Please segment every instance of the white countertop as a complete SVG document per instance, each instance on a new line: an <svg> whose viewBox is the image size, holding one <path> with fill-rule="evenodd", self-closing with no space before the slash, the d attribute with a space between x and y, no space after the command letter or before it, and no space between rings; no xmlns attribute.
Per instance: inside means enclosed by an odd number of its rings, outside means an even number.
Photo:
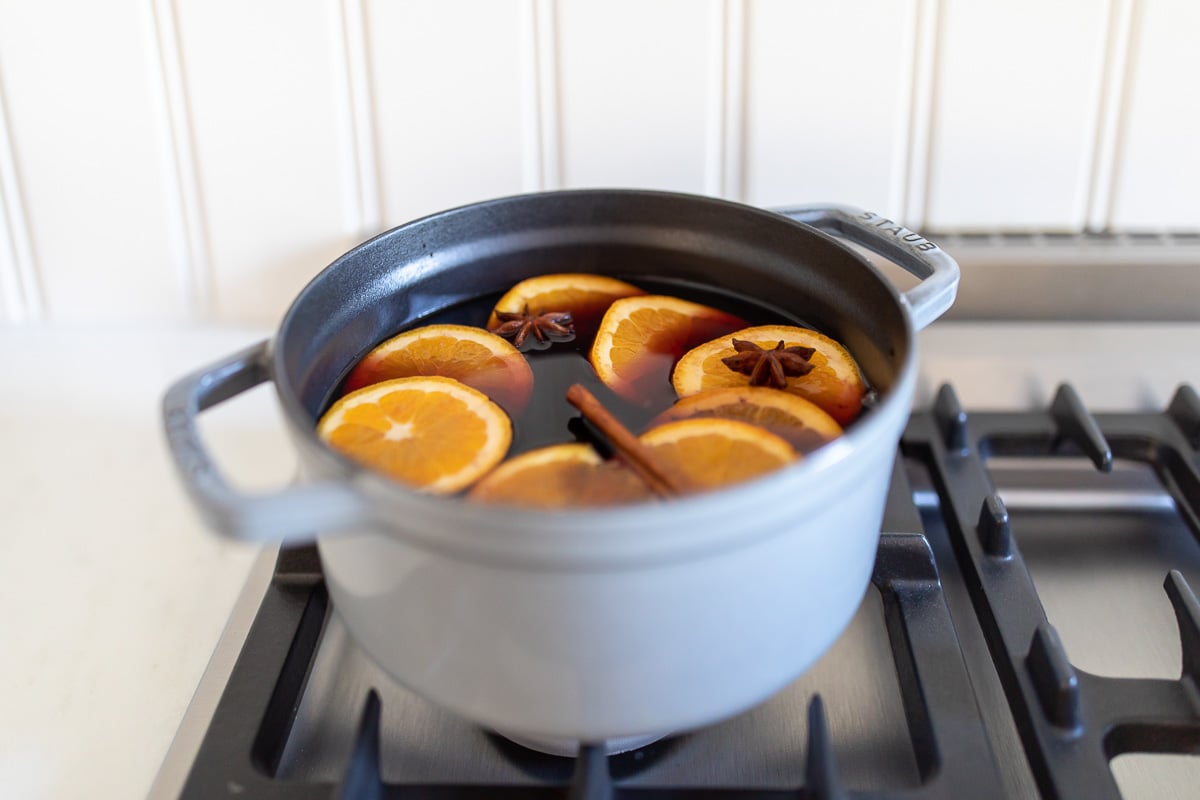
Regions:
<svg viewBox="0 0 1200 800"><path fill-rule="evenodd" d="M172 379L268 335L265 330L150 325L145 327L31 327L0 330L0 362L5 389L0 398L0 502L4 522L0 538L0 643L0 796L7 798L124 798L145 796L257 553L253 548L226 543L206 533L176 481L161 435L159 401ZM1200 386L1200 325L1030 325L939 323L922 335L922 374L917 403L925 405L942 381L953 381L964 406L970 408L1027 408L1048 402L1060 380L1073 382L1087 405L1097 410L1162 408L1181 381ZM296 464L267 386L207 413L202 426L225 469L243 487L266 489L288 481Z"/></svg>

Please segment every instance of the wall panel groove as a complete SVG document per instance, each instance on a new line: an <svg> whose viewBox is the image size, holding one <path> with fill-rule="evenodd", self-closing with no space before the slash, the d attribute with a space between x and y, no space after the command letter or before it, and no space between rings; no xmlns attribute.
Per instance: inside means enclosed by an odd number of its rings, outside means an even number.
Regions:
<svg viewBox="0 0 1200 800"><path fill-rule="evenodd" d="M27 226L16 157L10 137L3 80L4 75L0 74L0 290L2 294L4 318L12 322L33 321L41 318L44 310L36 262Z"/></svg>
<svg viewBox="0 0 1200 800"><path fill-rule="evenodd" d="M369 67L368 20L363 0L330 0L331 7L334 62L333 69L338 73L336 99L341 126L340 136L344 144L342 159L343 190L347 232L352 237L362 239L378 233L381 227L381 194L375 116L375 100Z"/></svg>
<svg viewBox="0 0 1200 800"><path fill-rule="evenodd" d="M150 22L148 51L151 61L149 69L159 97L165 195L171 211L168 218L180 294L184 307L193 317L205 317L212 309L213 279L203 201L199 186L185 76L179 50L179 36L173 0L149 0L146 7Z"/></svg>
<svg viewBox="0 0 1200 800"><path fill-rule="evenodd" d="M1133 28L1134 0L1110 0L1104 72L1096 110L1095 138L1086 206L1086 228L1092 232L1108 229L1113 187L1113 172L1119 145L1122 115L1128 83L1129 57Z"/></svg>
<svg viewBox="0 0 1200 800"><path fill-rule="evenodd" d="M708 194L740 201L742 194L742 147L744 62L745 8L743 0L709 0L707 100L705 144L704 191Z"/></svg>
<svg viewBox="0 0 1200 800"><path fill-rule="evenodd" d="M937 113L938 91L942 45L942 8L940 0L917 0L917 23L915 27L912 102L912 111L909 124L909 151L907 160L905 205L903 217L910 227L920 229L926 227L926 215L929 204L936 133L933 122Z"/></svg>
<svg viewBox="0 0 1200 800"><path fill-rule="evenodd" d="M1093 198L1096 202L1103 201L1103 205L1098 211L1097 218L1091 221L1106 228L1113 227L1122 180L1123 155L1128 134L1128 118L1141 42L1143 3L1139 0L1131 0L1127 24L1126 43L1119 98L1120 114L1112 128L1112 160L1109 166L1107 191L1102 198L1098 193Z"/></svg>
<svg viewBox="0 0 1200 800"><path fill-rule="evenodd" d="M558 10L556 0L531 0L533 8L536 91L538 162L538 189L543 190L554 190L562 188L562 167L561 134L562 128L560 99Z"/></svg>
<svg viewBox="0 0 1200 800"><path fill-rule="evenodd" d="M746 42L746 11L745 0L725 0L724 50L725 56L723 141L724 145L723 162L722 195L733 200L744 201L745 142Z"/></svg>
<svg viewBox="0 0 1200 800"><path fill-rule="evenodd" d="M708 47L707 98L705 144L704 192L711 195L724 196L725 192L726 121L727 75L727 0L708 0Z"/></svg>
<svg viewBox="0 0 1200 800"><path fill-rule="evenodd" d="M527 192L541 191L544 187L541 124L540 86L538 72L538 17L536 0L520 0L520 35L521 141L522 191Z"/></svg>
<svg viewBox="0 0 1200 800"><path fill-rule="evenodd" d="M937 40L936 20L936 0L910 0L906 5L902 26L899 32L903 48L901 63L907 64L910 78L903 86L903 102L897 106L896 113L902 117L897 120L893 154L893 172L889 202L895 210L896 218L913 228L919 228L924 204L923 199L929 148L930 110Z"/></svg>

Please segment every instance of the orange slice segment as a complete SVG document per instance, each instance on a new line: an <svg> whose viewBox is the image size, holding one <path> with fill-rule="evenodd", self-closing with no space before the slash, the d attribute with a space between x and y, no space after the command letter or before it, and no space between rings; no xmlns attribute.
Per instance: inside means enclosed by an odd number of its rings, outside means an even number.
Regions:
<svg viewBox="0 0 1200 800"><path fill-rule="evenodd" d="M842 428L829 414L810 401L791 393L765 387L747 386L706 390L682 399L651 421L650 427L688 418L714 418L738 420L763 428L787 440L798 452L807 454L842 434Z"/></svg>
<svg viewBox="0 0 1200 800"><path fill-rule="evenodd" d="M840 343L815 331L792 326L772 325L747 328L708 342L690 351L679 360L672 375L672 383L679 397L687 397L705 390L721 388L740 388L749 386L749 377L728 368L721 360L736 353L731 339L750 341L763 348L775 348L780 340L786 347L801 346L813 348L815 352L809 361L814 367L807 375L787 378L787 391L811 401L823 409L843 426L854 420L860 412L866 387L857 365L853 358Z"/></svg>
<svg viewBox="0 0 1200 800"><path fill-rule="evenodd" d="M345 391L351 392L379 382L398 378L420 376L440 376L454 379L482 392L500 405L513 416L518 416L528 403L533 388L533 373L526 359L512 344L500 337L478 328L459 325L428 325L404 332L387 340L372 350L354 368L345 381Z"/></svg>
<svg viewBox="0 0 1200 800"><path fill-rule="evenodd" d="M590 353L591 364L602 381L625 399L648 405L662 400L665 393L669 396L668 383L671 367L681 355L701 342L729 333L744 326L744 320L720 310L674 297L658 295L644 295L616 300L604 315Z"/></svg>
<svg viewBox="0 0 1200 800"><path fill-rule="evenodd" d="M653 495L643 482L630 470L616 461L603 462L590 445L582 444L562 444L530 451L508 461L490 473L471 490L467 499L479 502L505 504L547 509L599 507L650 499Z"/></svg>
<svg viewBox="0 0 1200 800"><path fill-rule="evenodd" d="M497 311L517 313L528 309L530 313L538 314L553 311L567 311L572 313L577 337L587 337L593 334L600 319L610 305L617 299L644 294L644 291L633 285L607 276L582 273L560 273L539 276L522 281L514 286L498 300L486 325L489 330L498 326Z"/></svg>
<svg viewBox="0 0 1200 800"><path fill-rule="evenodd" d="M745 422L714 418L699 418L672 422L650 430L639 438L702 488L715 488L748 480L779 468L797 460L797 455L789 443L779 436Z"/></svg>
<svg viewBox="0 0 1200 800"><path fill-rule="evenodd" d="M503 459L511 443L512 425L502 409L480 392L446 377L409 377L381 382L354 392L338 400L317 424L318 435L337 451L358 462L410 486L437 494L453 493L470 485Z"/></svg>

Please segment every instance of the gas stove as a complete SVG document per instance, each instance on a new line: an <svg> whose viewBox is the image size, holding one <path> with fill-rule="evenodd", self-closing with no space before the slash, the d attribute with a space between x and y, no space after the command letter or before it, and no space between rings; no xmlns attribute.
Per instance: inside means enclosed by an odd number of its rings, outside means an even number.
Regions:
<svg viewBox="0 0 1200 800"><path fill-rule="evenodd" d="M611 757L594 744L568 759L529 750L434 706L391 680L355 645L328 601L315 549L265 554L210 666L152 791L152 797L365 798L773 798L935 800L939 798L1200 798L1200 455L1200 395L1184 385L1160 413L1088 413L1072 386L1062 385L1047 409L1029 412L964 412L951 386L942 387L930 409L912 414L897 456L871 588L846 632L814 668L768 701L732 719Z"/></svg>

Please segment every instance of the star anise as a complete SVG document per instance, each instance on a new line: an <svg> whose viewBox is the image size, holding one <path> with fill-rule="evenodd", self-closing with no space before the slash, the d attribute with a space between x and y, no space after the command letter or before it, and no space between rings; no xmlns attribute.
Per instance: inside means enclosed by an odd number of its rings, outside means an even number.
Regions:
<svg viewBox="0 0 1200 800"><path fill-rule="evenodd" d="M548 347L553 341L569 341L574 338L574 330L572 314L568 311L543 311L538 314L530 314L526 305L522 312L510 312L496 311L496 316L499 321L498 325L490 329L493 333L512 340L513 344L520 350Z"/></svg>
<svg viewBox="0 0 1200 800"><path fill-rule="evenodd" d="M722 362L733 371L748 375L750 385L758 386L767 385L780 389L787 388L787 376L803 376L812 370L813 366L808 360L815 353L815 349L798 345L785 348L784 341L780 340L774 349L765 349L749 341L732 339L733 348L737 351L735 355L723 358Z"/></svg>

